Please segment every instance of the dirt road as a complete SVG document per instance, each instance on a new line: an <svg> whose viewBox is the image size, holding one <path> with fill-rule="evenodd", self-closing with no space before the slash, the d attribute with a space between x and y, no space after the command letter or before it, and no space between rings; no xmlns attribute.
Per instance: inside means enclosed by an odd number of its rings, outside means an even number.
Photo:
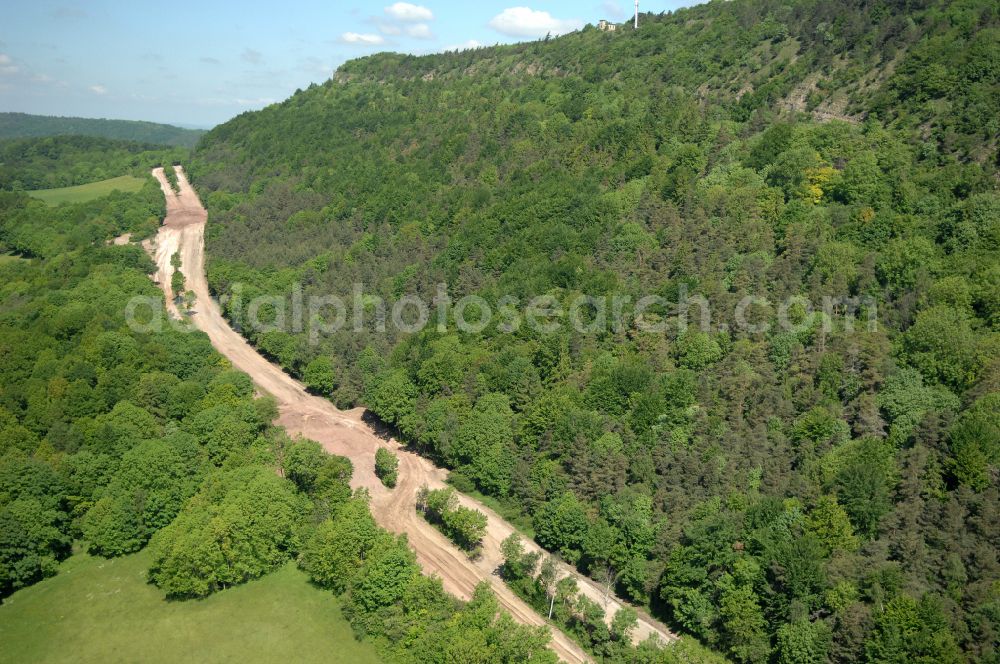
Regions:
<svg viewBox="0 0 1000 664"><path fill-rule="evenodd" d="M448 473L393 441L382 438L362 419L364 409L340 411L327 400L308 394L302 385L257 353L241 336L229 327L209 293L204 268L204 231L207 215L181 167L176 167L180 193L173 193L161 168L153 171L167 199L167 216L155 240L145 245L159 267L155 277L164 290L171 314L178 315L170 293L171 255L179 250L187 288L197 296L191 321L208 335L213 345L239 369L250 375L259 389L274 396L279 405L279 422L292 435L301 435L320 442L328 452L348 457L354 465L353 487L366 487L372 496L371 509L379 525L393 532L405 533L425 573L440 576L447 591L467 599L480 581L489 581L502 606L520 622L529 625L546 624L538 614L511 591L495 573L502 562L500 544L515 529L493 511L466 496L459 496L462 504L482 511L489 519L481 557L473 562L415 511L415 496L421 485L441 488ZM395 490L385 489L374 473L374 454L379 447L388 447L399 456L399 479ZM605 607L609 620L622 604L612 595L605 604L604 590L588 578L563 565L562 575L575 575L581 591ZM577 644L553 627L551 648L566 662L592 661ZM637 642L655 634L666 644L675 638L663 625L643 615L633 636ZM539 550L534 543L526 541L526 548Z"/></svg>

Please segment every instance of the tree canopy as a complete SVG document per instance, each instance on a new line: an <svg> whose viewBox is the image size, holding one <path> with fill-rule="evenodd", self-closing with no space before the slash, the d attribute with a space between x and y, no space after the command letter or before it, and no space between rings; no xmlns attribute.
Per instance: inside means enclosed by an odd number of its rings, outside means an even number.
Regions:
<svg viewBox="0 0 1000 664"><path fill-rule="evenodd" d="M1000 16L991 2L839 3L735 0L642 17L639 30L601 31L591 26L559 38L424 56L381 54L348 62L327 82L220 126L203 137L189 170L216 224L208 240L210 286L250 341L340 405L363 405L398 431L403 441L451 469L454 486L488 495L553 553L737 661L859 661L868 656L863 642L891 601L941 600L954 643L972 660L989 661L996 624L991 587L1000 575L992 550L997 496L994 401L999 365L997 164ZM580 295L590 298L579 313L589 326L622 301L619 325L505 330L499 315L482 329L458 329L456 309L417 332L379 326L379 308L412 294L431 302L443 282L453 303L475 294L497 313L504 298L546 297L567 312ZM346 284L364 284L361 321L328 333L331 310L300 331L257 332L234 300L236 284L243 303L261 294L283 298L289 312L298 296L350 296ZM664 302L641 311L635 303L652 294ZM916 641L903 639L902 651L920 657ZM477 320L482 304L465 307L466 321Z"/></svg>

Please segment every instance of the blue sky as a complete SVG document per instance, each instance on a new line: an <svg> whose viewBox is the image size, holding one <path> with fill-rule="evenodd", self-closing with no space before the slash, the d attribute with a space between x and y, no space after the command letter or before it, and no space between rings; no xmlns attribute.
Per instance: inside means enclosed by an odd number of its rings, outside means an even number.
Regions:
<svg viewBox="0 0 1000 664"><path fill-rule="evenodd" d="M343 61L384 50L426 54L451 48L529 40L574 29L602 18L624 21L633 13L633 0L600 0L440 2L432 0L366 2L306 1L179 2L175 0L93 0L86 2L7 0L0 23L0 111L145 120L209 127L239 113L285 99L297 88L324 81ZM641 0L641 11L659 12L693 4L697 0Z"/></svg>

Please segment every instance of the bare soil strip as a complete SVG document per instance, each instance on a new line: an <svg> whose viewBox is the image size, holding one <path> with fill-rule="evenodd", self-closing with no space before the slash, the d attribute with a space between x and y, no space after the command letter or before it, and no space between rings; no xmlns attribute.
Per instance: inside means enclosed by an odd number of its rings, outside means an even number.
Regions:
<svg viewBox="0 0 1000 664"><path fill-rule="evenodd" d="M153 170L167 201L167 216L155 239L143 244L158 266L155 278L164 290L170 314L178 316L170 289L171 255L179 250L187 288L196 294L192 323L208 335L214 347L237 368L249 374L261 391L271 394L278 401L279 421L293 436L300 435L320 442L328 452L350 458L354 466L353 487L365 487L372 496L371 509L378 524L392 532L405 533L425 573L440 576L447 591L467 599L480 581L489 582L504 609L525 625L543 625L546 621L506 586L496 573L503 561L499 544L516 530L495 512L467 496L459 495L461 504L481 511L489 518L480 558L471 560L415 511L415 494L424 483L433 489L445 486L446 471L401 446L396 440L381 436L363 419L364 409L340 411L330 401L309 394L302 385L257 353L223 318L216 302L210 296L204 270L204 232L207 215L181 167L176 167L180 193L173 193L161 168ZM374 453L379 447L389 448L399 456L399 478L395 490L386 489L374 474ZM609 621L623 602L612 595L605 600L604 588L564 564L561 575L575 575L581 591L605 607ZM564 662L588 662L593 660L572 640L556 628L552 628L552 648ZM636 643L656 634L665 644L676 638L664 625L640 613L639 624L633 635ZM540 550L532 541L525 542L527 550Z"/></svg>

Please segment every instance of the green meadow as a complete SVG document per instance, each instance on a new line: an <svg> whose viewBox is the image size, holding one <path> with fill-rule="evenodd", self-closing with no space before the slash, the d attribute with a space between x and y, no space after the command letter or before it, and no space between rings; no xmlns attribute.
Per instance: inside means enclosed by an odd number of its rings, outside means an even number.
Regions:
<svg viewBox="0 0 1000 664"><path fill-rule="evenodd" d="M115 190L132 193L139 191L145 183L145 179L127 175L77 186L29 191L29 195L45 202L50 205L57 205L63 203L76 203L89 201L106 195Z"/></svg>
<svg viewBox="0 0 1000 664"><path fill-rule="evenodd" d="M291 563L261 579L214 594L203 600L167 601L156 587L146 583L147 553L143 552L108 560L77 553L62 564L57 575L9 596L0 607L0 662L75 662L265 662L284 661L364 664L380 662L371 644L357 642L335 596L311 586L305 575Z"/></svg>

